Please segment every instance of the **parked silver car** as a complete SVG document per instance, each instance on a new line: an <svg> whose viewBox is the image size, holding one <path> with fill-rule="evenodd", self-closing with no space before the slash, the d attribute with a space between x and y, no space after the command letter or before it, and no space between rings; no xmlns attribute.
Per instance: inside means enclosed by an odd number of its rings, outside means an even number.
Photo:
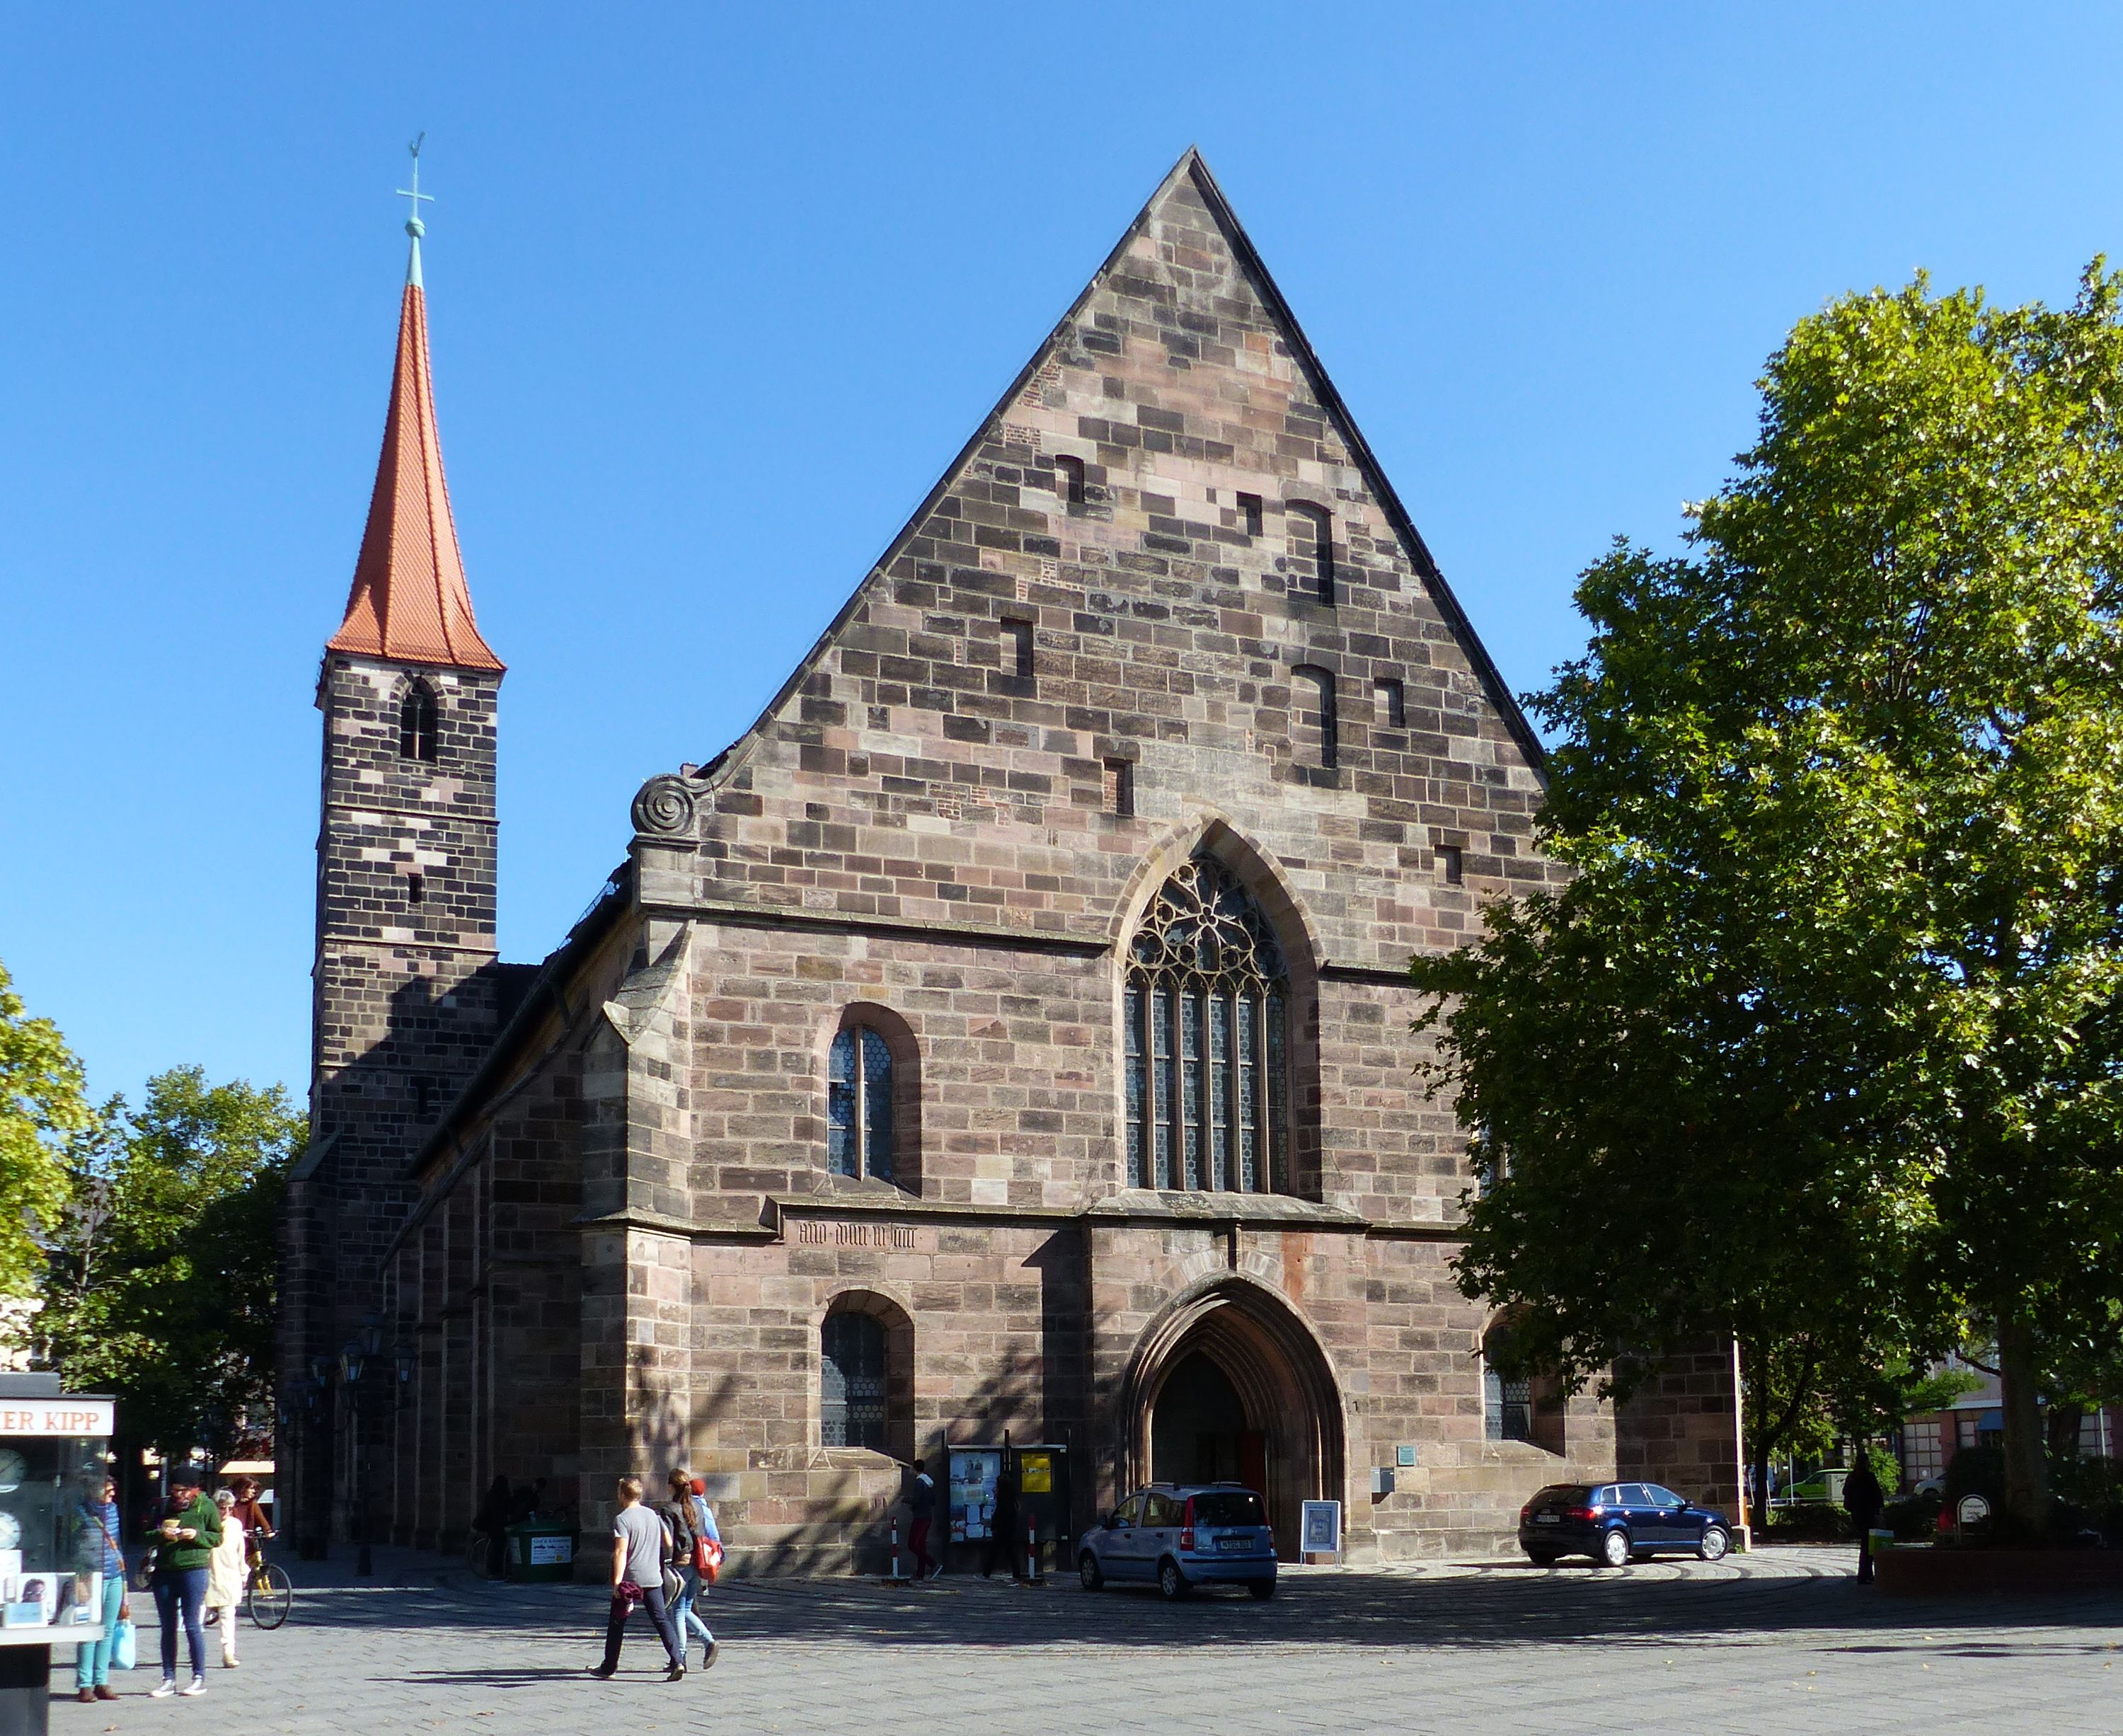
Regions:
<svg viewBox="0 0 2123 1736"><path fill-rule="evenodd" d="M1095 1592L1108 1583L1155 1583L1169 1601L1183 1598L1198 1584L1244 1584L1254 1598L1271 1598L1276 1588L1277 1562L1273 1539L1259 1494L1241 1484L1221 1483L1206 1485L1152 1485L1132 1494L1101 1523L1084 1533L1077 1546L1080 1576L1085 1589Z"/></svg>

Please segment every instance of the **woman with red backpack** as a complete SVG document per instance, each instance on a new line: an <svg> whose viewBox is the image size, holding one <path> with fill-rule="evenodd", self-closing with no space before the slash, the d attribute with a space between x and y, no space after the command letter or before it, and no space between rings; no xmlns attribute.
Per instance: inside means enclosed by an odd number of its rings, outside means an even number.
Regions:
<svg viewBox="0 0 2123 1736"><path fill-rule="evenodd" d="M705 1646L701 1668L711 1668L717 1659L719 1646L697 1609L719 1569L722 1551L715 1522L700 1490L702 1483L683 1468L673 1470L667 1479L670 1499L658 1509L672 1532L674 1562L684 1585L673 1602L672 1612L682 1650L687 1643L688 1626L698 1633Z"/></svg>

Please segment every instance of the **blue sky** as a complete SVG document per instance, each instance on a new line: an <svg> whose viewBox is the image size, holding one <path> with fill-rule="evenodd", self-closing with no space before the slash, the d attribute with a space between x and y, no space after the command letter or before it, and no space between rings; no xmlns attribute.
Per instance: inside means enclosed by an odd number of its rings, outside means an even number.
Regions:
<svg viewBox="0 0 2123 1736"><path fill-rule="evenodd" d="M2065 298L2089 256L2116 246L2123 12L2111 7L1247 6L478 7L370 3L359 7L18 7L0 25L0 185L10 242L0 317L0 955L32 1009L58 1019L102 1094L188 1061L220 1076L306 1083L321 647L344 605L380 439L403 256L404 142L424 129L429 298L439 420L480 624L503 658L501 939L508 958L541 957L625 852L630 796L647 774L708 758L749 722L1188 143L1200 143L1509 681L1523 691L1582 645L1572 579L1615 533L1671 542L1681 501L1713 490L1750 434L1759 366L1793 321L1839 291L1931 272L2012 300Z"/></svg>

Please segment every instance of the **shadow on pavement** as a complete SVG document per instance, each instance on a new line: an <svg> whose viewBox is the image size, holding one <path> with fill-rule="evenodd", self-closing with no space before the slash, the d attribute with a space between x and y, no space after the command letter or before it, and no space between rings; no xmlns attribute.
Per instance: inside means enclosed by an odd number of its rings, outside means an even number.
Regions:
<svg viewBox="0 0 2123 1736"><path fill-rule="evenodd" d="M1034 1588L954 1577L913 1588L855 1580L728 1582L712 1594L703 1612L720 1638L782 1645L822 1642L1002 1649L1042 1646L1164 1647L1271 1644L1497 1648L1577 1643L1647 1645L1799 1632L1851 1635L1850 1652L1958 1651L1971 1657L2003 1654L2006 1644L1947 1639L1957 1629L2074 1630L2008 1642L2013 1656L2107 1649L2123 1626L2123 1599L2094 1593L2051 1599L1884 1600L1842 1574L1680 1574L1658 1578L1625 1573L1498 1566L1433 1577L1386 1572L1290 1573L1269 1602L1218 1593L1167 1605L1151 1589L1086 1593L1066 1579ZM570 1646L550 1672L484 1669L436 1673L436 1679L504 1685L563 1677L593 1659L602 1640L606 1601L598 1586L519 1587L472 1582L433 1557L392 1550L376 1581L298 1579L295 1622L355 1629L405 1626L507 1630Z"/></svg>

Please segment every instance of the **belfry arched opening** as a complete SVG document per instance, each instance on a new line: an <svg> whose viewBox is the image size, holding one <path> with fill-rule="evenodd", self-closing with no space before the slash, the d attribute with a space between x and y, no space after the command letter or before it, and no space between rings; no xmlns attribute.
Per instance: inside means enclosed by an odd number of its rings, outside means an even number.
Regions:
<svg viewBox="0 0 2123 1736"><path fill-rule="evenodd" d="M1179 1301L1146 1331L1133 1362L1127 1410L1129 1483L1233 1480L1255 1488L1264 1498L1280 1555L1296 1559L1301 1502L1315 1499L1345 1499L1343 1435L1340 1399L1331 1370L1308 1329L1279 1298L1255 1283L1237 1278L1212 1285Z"/></svg>

